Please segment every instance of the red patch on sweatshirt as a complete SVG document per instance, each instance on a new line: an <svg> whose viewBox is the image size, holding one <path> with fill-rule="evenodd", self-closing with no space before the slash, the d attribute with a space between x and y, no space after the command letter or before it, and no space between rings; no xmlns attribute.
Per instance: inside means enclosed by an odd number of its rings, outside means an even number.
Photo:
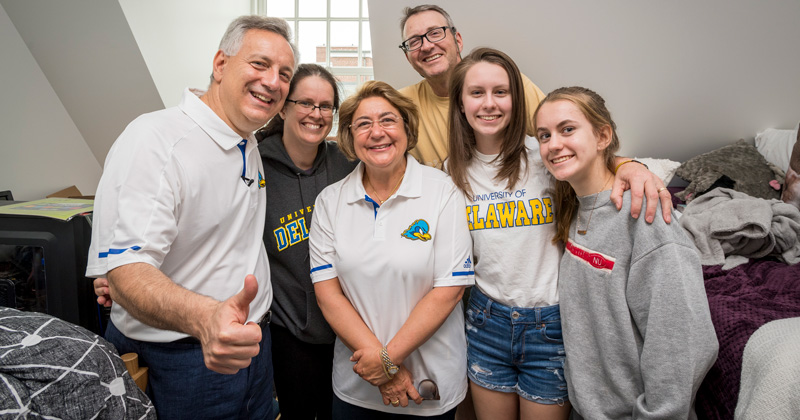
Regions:
<svg viewBox="0 0 800 420"><path fill-rule="evenodd" d="M598 269L611 271L613 268L615 260L614 258L588 249L574 243L569 239L566 244L566 249L569 253L591 265L593 267Z"/></svg>

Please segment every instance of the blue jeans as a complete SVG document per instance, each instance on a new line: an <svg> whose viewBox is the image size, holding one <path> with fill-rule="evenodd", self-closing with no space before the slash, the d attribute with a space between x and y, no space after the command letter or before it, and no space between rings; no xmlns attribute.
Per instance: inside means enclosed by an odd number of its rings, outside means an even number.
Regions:
<svg viewBox="0 0 800 420"><path fill-rule="evenodd" d="M514 393L527 400L542 404L562 404L569 399L563 369L565 355L562 334L559 305L531 308L509 307L493 301L477 288L473 286L466 317L468 377L475 384L494 391Z"/></svg>
<svg viewBox="0 0 800 420"><path fill-rule="evenodd" d="M262 338L259 355L253 358L249 367L241 370L233 375L220 374L206 368L200 343L157 343L140 341L127 338L110 321L105 334L106 339L115 345L120 354L134 352L138 354L140 365L148 367L148 383L147 392L155 407L158 417L164 419L273 419L273 378L271 358L271 341L268 323L262 326Z"/></svg>
<svg viewBox="0 0 800 420"><path fill-rule="evenodd" d="M408 420L415 419L438 420L454 420L456 411L456 407L441 415L428 417L388 413L368 409L360 407L354 405L343 401L334 394L333 399L332 415L334 420ZM412 400L408 404L415 404ZM379 392L376 387L376 393ZM401 407L398 411L402 411Z"/></svg>

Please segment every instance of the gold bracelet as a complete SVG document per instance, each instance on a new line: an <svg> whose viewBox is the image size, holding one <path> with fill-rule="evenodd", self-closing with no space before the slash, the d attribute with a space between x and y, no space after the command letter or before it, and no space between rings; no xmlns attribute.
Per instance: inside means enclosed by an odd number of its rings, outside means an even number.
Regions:
<svg viewBox="0 0 800 420"><path fill-rule="evenodd" d="M616 174L619 168L623 165L627 163L631 163L632 162L637 163L642 165L647 169L649 170L649 167L645 164L639 161L632 159L630 159L622 162L616 166L614 170L614 174Z"/></svg>
<svg viewBox="0 0 800 420"><path fill-rule="evenodd" d="M380 351L380 356L383 366L384 371L386 375L391 380L397 372L399 368L391 360L388 354L386 347L383 347Z"/></svg>
<svg viewBox="0 0 800 420"><path fill-rule="evenodd" d="M379 350L379 356L381 357L382 363L382 367L385 374L388 379L392 379L394 377L393 376L389 374L388 370L384 361L383 360L383 350Z"/></svg>

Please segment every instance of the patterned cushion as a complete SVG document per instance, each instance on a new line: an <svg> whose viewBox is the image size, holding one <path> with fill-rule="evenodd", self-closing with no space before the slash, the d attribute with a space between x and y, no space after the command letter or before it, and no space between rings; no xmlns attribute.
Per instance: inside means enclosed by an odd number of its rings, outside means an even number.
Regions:
<svg viewBox="0 0 800 420"><path fill-rule="evenodd" d="M0 307L0 413L16 418L111 419L126 419L131 418L156 419L155 410L150 400L134 383L113 345L97 335L83 328L44 314Z"/></svg>

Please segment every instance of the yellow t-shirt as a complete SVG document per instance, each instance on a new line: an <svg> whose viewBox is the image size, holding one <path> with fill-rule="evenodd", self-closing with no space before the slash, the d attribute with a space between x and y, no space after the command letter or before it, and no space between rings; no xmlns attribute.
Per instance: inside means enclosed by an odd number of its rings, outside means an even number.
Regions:
<svg viewBox="0 0 800 420"><path fill-rule="evenodd" d="M448 122L449 98L437 96L425 79L416 84L400 89L400 93L412 100L418 107L420 116L418 142L415 148L409 152L413 156L422 164L441 169L444 161L448 155ZM522 75L527 107L529 114L529 120L527 134L531 136L536 136L533 127L533 114L538 104L546 95L531 81L524 75Z"/></svg>

